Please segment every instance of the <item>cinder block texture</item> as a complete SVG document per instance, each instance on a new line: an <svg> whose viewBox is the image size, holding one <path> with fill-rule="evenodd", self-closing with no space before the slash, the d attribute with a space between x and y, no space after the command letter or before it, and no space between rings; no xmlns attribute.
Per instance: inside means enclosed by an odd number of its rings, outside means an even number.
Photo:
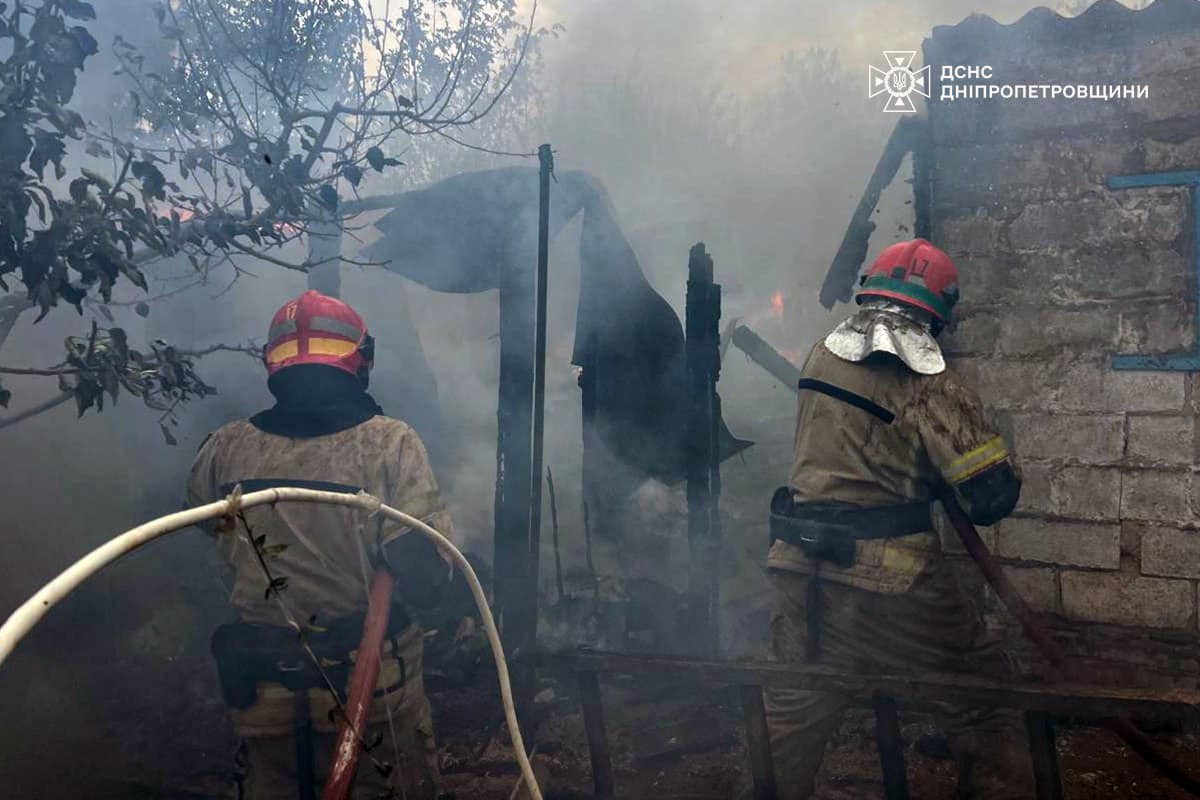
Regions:
<svg viewBox="0 0 1200 800"><path fill-rule="evenodd" d="M1177 465L1189 465L1195 462L1195 417L1190 415L1152 416L1130 415L1128 419L1128 456L1131 461L1150 464Z"/></svg>
<svg viewBox="0 0 1200 800"><path fill-rule="evenodd" d="M1069 571L1060 575L1063 609L1067 615L1086 621L1165 628L1186 628L1192 624L1195 610L1196 592L1193 582L1114 573L1079 572Z"/></svg>
<svg viewBox="0 0 1200 800"><path fill-rule="evenodd" d="M1172 522L1186 522L1191 517L1189 499L1190 481L1188 473L1159 470L1129 470L1124 473L1121 483L1121 519Z"/></svg>
<svg viewBox="0 0 1200 800"><path fill-rule="evenodd" d="M1085 464L1115 464L1121 461L1125 452L1125 417L1118 414L1070 414L1014 413L1012 419L1014 439L1012 443L1019 459L1075 461Z"/></svg>
<svg viewBox="0 0 1200 800"><path fill-rule="evenodd" d="M1054 570L1049 568L1005 567L1003 571L1025 601L1036 610L1054 612L1058 610L1058 584Z"/></svg>
<svg viewBox="0 0 1200 800"><path fill-rule="evenodd" d="M1142 531L1141 540L1141 572L1146 575L1200 579L1200 531L1160 527L1150 527Z"/></svg>
<svg viewBox="0 0 1200 800"><path fill-rule="evenodd" d="M1095 523L1058 522L1027 518L1009 518L998 524L997 547L998 554L1007 559L1034 561L1072 566L1106 569L1117 569L1120 563L1121 525L1114 523L1105 524Z"/></svg>

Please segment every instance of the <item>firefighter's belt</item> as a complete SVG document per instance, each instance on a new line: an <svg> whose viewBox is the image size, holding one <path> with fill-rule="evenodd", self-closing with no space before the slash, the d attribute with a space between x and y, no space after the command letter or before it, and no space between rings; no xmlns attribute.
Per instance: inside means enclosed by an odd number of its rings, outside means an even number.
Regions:
<svg viewBox="0 0 1200 800"><path fill-rule="evenodd" d="M340 693L347 684L353 664L349 655L358 647L362 634L365 614L359 613L336 620L324 630L306 633L302 642L298 633L290 628L240 622L219 626L212 637L211 648L217 665L224 701L233 708L247 709L257 700L258 682L278 683L295 692L326 687L326 677ZM376 695L392 691L404 683L404 666L395 640L411 623L411 618L401 606L393 605L389 619L388 636L392 643L392 654L401 663L401 677L396 685L380 691ZM306 649L305 644L321 664L319 670Z"/></svg>
<svg viewBox="0 0 1200 800"><path fill-rule="evenodd" d="M790 487L781 487L776 491L771 503L770 524L771 541L782 540L800 548L811 558L831 562L842 568L854 567L857 541L896 538L932 530L929 502L924 501L877 507L864 507L838 502L795 502Z"/></svg>

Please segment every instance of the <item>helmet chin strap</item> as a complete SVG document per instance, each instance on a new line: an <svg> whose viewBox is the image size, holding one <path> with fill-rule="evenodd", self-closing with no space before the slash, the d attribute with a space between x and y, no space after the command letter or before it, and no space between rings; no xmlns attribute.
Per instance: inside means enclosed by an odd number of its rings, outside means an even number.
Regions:
<svg viewBox="0 0 1200 800"><path fill-rule="evenodd" d="M369 388L370 371L373 369L375 354L375 338L368 333L366 333L358 350L363 359L363 363L358 369L356 374L362 384L364 390Z"/></svg>

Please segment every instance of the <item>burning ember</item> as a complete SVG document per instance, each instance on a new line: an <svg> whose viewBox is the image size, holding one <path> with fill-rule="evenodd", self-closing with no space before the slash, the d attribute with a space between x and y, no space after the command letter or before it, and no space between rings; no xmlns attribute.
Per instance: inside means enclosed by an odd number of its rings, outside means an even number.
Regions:
<svg viewBox="0 0 1200 800"><path fill-rule="evenodd" d="M768 304L759 307L744 317L748 325L755 326L771 321L782 321L785 307L785 299L782 290L775 290L771 296Z"/></svg>
<svg viewBox="0 0 1200 800"><path fill-rule="evenodd" d="M777 319L782 319L784 308L784 297L781 290L776 290L771 299L771 315Z"/></svg>

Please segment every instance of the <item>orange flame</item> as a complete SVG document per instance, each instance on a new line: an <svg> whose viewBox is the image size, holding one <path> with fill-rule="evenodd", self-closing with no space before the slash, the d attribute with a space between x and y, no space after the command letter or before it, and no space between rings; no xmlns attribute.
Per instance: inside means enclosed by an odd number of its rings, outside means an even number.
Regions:
<svg viewBox="0 0 1200 800"><path fill-rule="evenodd" d="M782 290L776 290L772 294L768 303L746 314L744 318L746 324L752 326L773 321L782 321L785 307L785 299Z"/></svg>

